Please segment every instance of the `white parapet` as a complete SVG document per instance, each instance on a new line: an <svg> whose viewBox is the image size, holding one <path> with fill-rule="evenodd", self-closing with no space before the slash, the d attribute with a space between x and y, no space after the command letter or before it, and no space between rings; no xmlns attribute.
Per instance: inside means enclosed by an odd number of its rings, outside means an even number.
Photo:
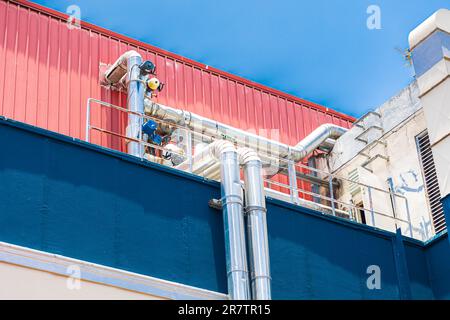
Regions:
<svg viewBox="0 0 450 320"><path fill-rule="evenodd" d="M450 10L442 9L435 13L410 33L409 40L415 69L420 92L421 103L425 114L433 154L435 161L439 184L442 198L450 194Z"/></svg>
<svg viewBox="0 0 450 320"><path fill-rule="evenodd" d="M99 300L132 299L167 299L200 300L206 299L223 300L229 298L224 294L169 281L164 280L92 263L6 243L0 241L0 299L4 300L15 299L45 299L71 300L76 299Z"/></svg>

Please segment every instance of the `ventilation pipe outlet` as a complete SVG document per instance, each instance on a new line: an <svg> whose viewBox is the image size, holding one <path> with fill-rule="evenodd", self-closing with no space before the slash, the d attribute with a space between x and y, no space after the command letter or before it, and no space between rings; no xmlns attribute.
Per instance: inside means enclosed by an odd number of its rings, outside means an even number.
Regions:
<svg viewBox="0 0 450 320"><path fill-rule="evenodd" d="M247 148L239 148L237 151L239 156L239 160L243 167L244 173L245 195L245 209L247 221L248 241L252 295L253 300L271 300L271 294L270 255L269 254L265 196L262 166L261 160L256 152Z"/></svg>

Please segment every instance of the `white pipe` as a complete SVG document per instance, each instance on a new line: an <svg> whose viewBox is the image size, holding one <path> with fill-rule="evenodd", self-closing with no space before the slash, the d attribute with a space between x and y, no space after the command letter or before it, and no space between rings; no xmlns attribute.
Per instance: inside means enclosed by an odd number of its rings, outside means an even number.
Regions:
<svg viewBox="0 0 450 320"><path fill-rule="evenodd" d="M253 300L271 300L271 286L270 261L268 239L264 185L261 160L256 152L247 148L241 148L237 150L240 162L243 166L244 173L245 193L245 209L247 220L248 241L252 295Z"/></svg>

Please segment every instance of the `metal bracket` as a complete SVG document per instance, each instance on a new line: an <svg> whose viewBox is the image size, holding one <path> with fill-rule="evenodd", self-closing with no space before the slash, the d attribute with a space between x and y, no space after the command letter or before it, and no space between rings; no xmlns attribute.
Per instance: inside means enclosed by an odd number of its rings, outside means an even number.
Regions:
<svg viewBox="0 0 450 320"><path fill-rule="evenodd" d="M212 199L208 201L208 206L213 209L222 211L223 207L222 200L218 199Z"/></svg>

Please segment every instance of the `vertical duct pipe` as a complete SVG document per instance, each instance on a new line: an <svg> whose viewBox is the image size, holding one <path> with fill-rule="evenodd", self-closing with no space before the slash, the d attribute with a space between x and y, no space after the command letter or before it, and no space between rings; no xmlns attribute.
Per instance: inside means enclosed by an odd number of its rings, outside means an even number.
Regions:
<svg viewBox="0 0 450 320"><path fill-rule="evenodd" d="M137 52L132 50L123 54L105 73L105 78L106 82L112 85L120 83L125 74L128 88L127 87L128 110L144 115L144 105L145 85L140 77L141 72L140 67L143 61L142 56ZM127 136L136 139L141 137L142 117L136 114L129 114L128 119ZM134 141L130 141L127 146L127 150L128 154L140 157L144 154L140 144Z"/></svg>
<svg viewBox="0 0 450 320"><path fill-rule="evenodd" d="M247 148L239 148L238 153L240 162L243 166L244 173L245 193L245 207L247 218L247 224L249 247L250 270L252 293L253 300L271 300L271 286L270 263L266 214L266 208L262 167L262 163L256 152Z"/></svg>
<svg viewBox="0 0 450 320"><path fill-rule="evenodd" d="M140 69L139 67L142 63L142 57L139 55L134 55L128 58L127 64L128 102L128 110L144 115L144 101L145 87L140 78ZM143 118L135 114L129 114L127 133L131 138L141 138L142 122ZM129 154L139 157L143 155L142 145L138 142L130 141L127 146L128 155Z"/></svg>
<svg viewBox="0 0 450 320"><path fill-rule="evenodd" d="M240 181L240 169L237 152L233 144L227 141L222 140L214 142L211 146L211 154L220 162L221 170L221 186L224 226L228 285L229 296L233 300L250 300L251 298L247 258L243 209L243 200L242 189Z"/></svg>

